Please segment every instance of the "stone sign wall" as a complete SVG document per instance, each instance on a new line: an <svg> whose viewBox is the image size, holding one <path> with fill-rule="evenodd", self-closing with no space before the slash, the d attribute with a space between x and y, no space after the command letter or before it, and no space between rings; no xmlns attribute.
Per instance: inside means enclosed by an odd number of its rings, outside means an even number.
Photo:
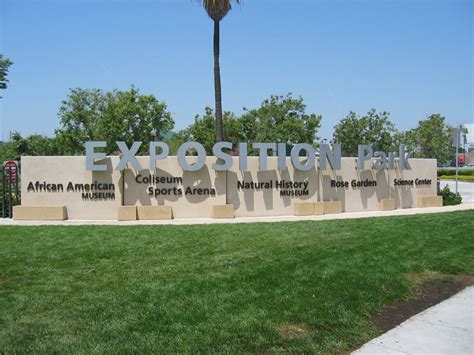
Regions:
<svg viewBox="0 0 474 355"><path fill-rule="evenodd" d="M287 162L288 169L280 172L276 156L268 158L267 170L260 171L258 157L249 157L247 171L239 171L239 158L235 156L231 171L218 172L211 168L216 157L207 157L205 166L197 172L183 172L174 156L159 162L155 173L148 169L149 157L137 157L144 170L134 171L129 167L123 171L115 171L119 157L108 157L101 162L106 164L109 172L94 172L86 171L85 157L21 157L22 174L22 207L66 207L67 217L71 219L110 220L117 219L117 209L122 206L170 206L174 218L211 218L214 206L233 206L235 217L293 215L296 204L336 201L341 203L343 212L379 210L381 200L392 199L396 208L406 208L417 207L421 197L435 197L437 193L437 179L436 160L410 159L410 170L393 169L377 171L371 167L370 161L365 163L365 169L360 171L355 158L342 158L340 170L319 169L317 164L312 170L304 172L294 169L288 157ZM191 163L194 158L190 157L187 161Z"/></svg>

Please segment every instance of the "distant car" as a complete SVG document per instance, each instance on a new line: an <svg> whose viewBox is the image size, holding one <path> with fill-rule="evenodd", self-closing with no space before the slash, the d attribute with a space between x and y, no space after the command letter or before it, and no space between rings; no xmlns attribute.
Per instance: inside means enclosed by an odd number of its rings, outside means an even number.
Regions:
<svg viewBox="0 0 474 355"><path fill-rule="evenodd" d="M474 167L474 164L466 164L465 167Z"/></svg>

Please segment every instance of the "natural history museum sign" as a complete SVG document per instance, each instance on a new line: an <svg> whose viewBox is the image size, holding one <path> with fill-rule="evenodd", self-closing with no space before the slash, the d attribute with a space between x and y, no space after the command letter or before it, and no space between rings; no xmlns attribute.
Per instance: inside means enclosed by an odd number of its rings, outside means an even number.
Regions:
<svg viewBox="0 0 474 355"><path fill-rule="evenodd" d="M311 144L295 144L287 157L287 145L283 143L241 143L235 148L230 142L219 142L213 148L213 156L206 156L204 146L195 142L188 142L180 146L176 156L169 156L169 148L164 142L150 142L149 156L136 156L142 143L137 141L130 146L123 142L116 143L120 152L119 156L108 156L98 151L106 146L106 142L87 142L86 156L38 157L22 157L22 205L14 208L14 219L21 219L144 220L182 218L228 218L250 216L308 215L418 207L439 206L442 202L437 196L436 178L436 159L410 159L403 145L398 152L374 152L371 146L360 144L358 158L342 158L340 146L322 144L317 151ZM258 156L247 156L250 148Z"/></svg>

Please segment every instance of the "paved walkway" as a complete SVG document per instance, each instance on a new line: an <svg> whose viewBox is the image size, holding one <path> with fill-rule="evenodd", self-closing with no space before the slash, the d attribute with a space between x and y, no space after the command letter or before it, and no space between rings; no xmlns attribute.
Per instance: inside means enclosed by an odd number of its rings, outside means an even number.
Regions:
<svg viewBox="0 0 474 355"><path fill-rule="evenodd" d="M0 219L0 226L5 225L88 225L116 225L120 226L139 225L188 225L211 224L227 224L250 223L265 223L289 221L316 221L350 219L393 216L400 216L449 212L468 210L474 210L474 203L470 204L463 204L455 206L451 206L430 208L422 208L400 209L389 211L351 212L340 214L313 216L301 216L303 217L291 216L263 217L243 217L232 219L191 218L187 218L159 221L143 221L121 222L113 220L102 221L100 220L77 220L55 221L16 221L9 219Z"/></svg>
<svg viewBox="0 0 474 355"><path fill-rule="evenodd" d="M474 183L467 182L463 182L459 181L458 184L458 191L461 195L463 199L463 203L474 203ZM448 185L451 191L455 192L455 181L451 180L442 180L441 179L440 184L441 190L446 185Z"/></svg>
<svg viewBox="0 0 474 355"><path fill-rule="evenodd" d="M474 354L474 287L469 287L453 297L414 316L388 332L366 344L362 348L352 353L357 355L376 354L391 354L395 355L406 354L443 354L470 355Z"/></svg>

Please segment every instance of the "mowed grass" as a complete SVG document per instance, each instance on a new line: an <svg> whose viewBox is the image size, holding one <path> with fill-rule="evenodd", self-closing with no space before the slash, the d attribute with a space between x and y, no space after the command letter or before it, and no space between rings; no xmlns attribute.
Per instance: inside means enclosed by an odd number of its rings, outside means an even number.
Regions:
<svg viewBox="0 0 474 355"><path fill-rule="evenodd" d="M314 222L194 226L144 226L122 227L99 226L65 227L0 227L0 350L10 353L25 352L52 353L107 353L258 352L308 352L331 353L346 350L375 336L380 332L369 324L368 317L381 308L409 295L410 283L407 274L427 272L474 273L474 211L400 217Z"/></svg>

